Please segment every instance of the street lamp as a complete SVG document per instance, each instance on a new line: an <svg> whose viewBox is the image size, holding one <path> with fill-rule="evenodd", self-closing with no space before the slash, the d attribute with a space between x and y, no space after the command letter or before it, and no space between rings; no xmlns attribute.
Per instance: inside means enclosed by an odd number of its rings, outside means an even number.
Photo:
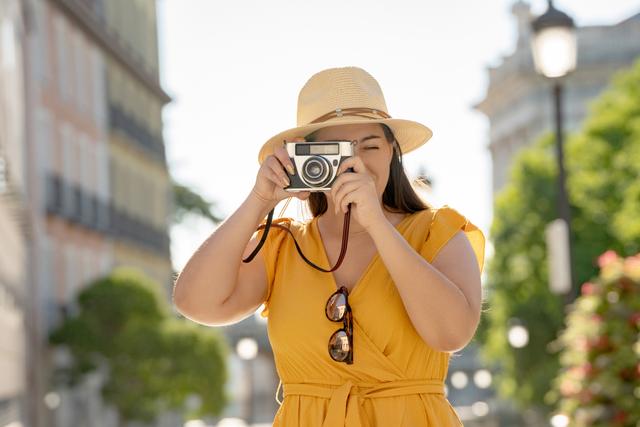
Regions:
<svg viewBox="0 0 640 427"><path fill-rule="evenodd" d="M566 189L566 183L563 148L562 78L576 69L577 55L577 46L574 22L572 18L555 8L552 1L548 0L548 10L532 22L533 37L531 41L534 61L537 72L550 79L553 84L553 90L555 117L556 146L558 169L558 209L559 217L566 223L566 227L554 227L567 235L563 238L567 240L567 273L570 288L566 296L567 303L571 302L575 297L576 288L573 283L570 230L571 222L569 204Z"/></svg>
<svg viewBox="0 0 640 427"><path fill-rule="evenodd" d="M253 424L254 413L253 409L254 405L253 368L253 360L258 356L258 345L255 339L248 337L239 340L236 345L236 352L241 359L245 361L246 373L246 377L248 396L246 396L245 404L246 406L245 413L245 417L248 424Z"/></svg>
<svg viewBox="0 0 640 427"><path fill-rule="evenodd" d="M508 328L508 341L510 345L514 348L523 348L528 344L529 340L529 334L528 330L524 325L518 324L514 324Z"/></svg>

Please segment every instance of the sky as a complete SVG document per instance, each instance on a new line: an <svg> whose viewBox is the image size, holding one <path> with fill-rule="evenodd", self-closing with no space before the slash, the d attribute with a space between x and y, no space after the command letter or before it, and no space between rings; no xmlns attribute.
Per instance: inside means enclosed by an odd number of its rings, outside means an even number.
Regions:
<svg viewBox="0 0 640 427"><path fill-rule="evenodd" d="M489 122L474 106L486 96L489 66L496 66L514 50L517 34L516 22L510 11L514 0L442 0L326 0L322 1L286 0L158 0L161 83L174 100L163 111L165 142L170 173L178 182L188 185L216 205L218 213L224 217L233 213L246 198L254 184L259 165L256 156L265 140L285 129L295 127L298 91L313 74L325 68L348 66L363 67L379 81L391 116L418 121L432 128L435 136L423 146L404 157L405 170L414 178L422 168L433 181L433 190L426 198L435 207L450 205L482 230L489 240L492 215L491 160L488 147ZM574 18L578 26L614 24L640 11L639 0L555 0L554 5ZM179 272L197 248L216 228L206 220L191 218L171 230L173 267ZM533 14L542 14L546 8L546 0L530 0ZM297 200L287 214L298 215Z"/></svg>

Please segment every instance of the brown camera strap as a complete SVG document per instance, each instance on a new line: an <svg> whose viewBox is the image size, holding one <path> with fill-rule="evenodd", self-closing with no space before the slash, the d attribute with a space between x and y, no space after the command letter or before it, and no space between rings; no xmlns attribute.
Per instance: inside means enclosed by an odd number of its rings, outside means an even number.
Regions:
<svg viewBox="0 0 640 427"><path fill-rule="evenodd" d="M286 230L292 237L297 250L300 255L305 262L312 267L320 271L328 273L334 271L339 268L343 260L347 250L349 230L351 210L351 204L349 204L347 212L344 217L343 232L341 250L337 262L332 268L328 270L318 266L308 259L303 253L291 230L287 227L277 224L272 224L272 221L274 212L273 208L269 213L266 222L260 225L257 230L265 229L265 230L257 246L249 256L241 261L245 263L252 261L262 247L265 241L271 226Z"/></svg>

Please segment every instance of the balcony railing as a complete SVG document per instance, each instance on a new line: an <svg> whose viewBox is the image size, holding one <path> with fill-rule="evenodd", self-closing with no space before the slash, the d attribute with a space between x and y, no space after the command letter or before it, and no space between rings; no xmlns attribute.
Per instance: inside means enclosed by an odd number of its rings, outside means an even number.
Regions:
<svg viewBox="0 0 640 427"><path fill-rule="evenodd" d="M168 234L166 230L156 228L143 221L139 220L116 208L113 204L85 191L81 187L69 183L55 173L49 173L46 178L45 208L47 213L62 218L71 223L106 235L114 239L127 241L133 244L140 245L163 255L168 255L170 242Z"/></svg>
<svg viewBox="0 0 640 427"><path fill-rule="evenodd" d="M141 242L150 248L162 253L169 254L169 239L166 231L159 230L131 216L124 212L120 211L112 205L110 207L110 216L111 220L109 233L116 238L136 242Z"/></svg>
<svg viewBox="0 0 640 427"><path fill-rule="evenodd" d="M140 149L148 153L162 163L165 164L165 148L162 139L157 137L150 133L147 129L136 122L136 121L120 108L110 103L109 110L109 120L111 129L121 131Z"/></svg>

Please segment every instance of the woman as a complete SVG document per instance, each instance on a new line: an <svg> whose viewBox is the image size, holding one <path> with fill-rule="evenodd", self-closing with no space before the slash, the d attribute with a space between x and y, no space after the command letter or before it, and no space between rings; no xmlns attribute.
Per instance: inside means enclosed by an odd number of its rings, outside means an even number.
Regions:
<svg viewBox="0 0 640 427"><path fill-rule="evenodd" d="M327 69L312 76L300 92L298 103L298 126L274 136L261 148L256 184L242 205L205 241L188 262L175 284L174 301L179 311L192 320L209 325L224 325L244 319L264 303L263 317L268 317L268 332L285 397L275 417L274 426L349 426L457 426L462 425L443 393L450 353L463 347L472 339L480 319L481 303L480 275L484 258L484 237L480 230L448 205L436 210L424 204L413 191L402 168L401 155L418 147L431 138L431 130L417 122L390 118L380 86L366 71L355 67ZM355 155L342 162L330 191L293 193L285 190L296 168L283 147L283 141L305 141L353 141ZM255 250L263 233L252 233L279 201L292 195L308 202L313 218L303 223L285 217L275 220L259 253L248 263L240 262ZM325 269L335 265L341 250L344 216L351 205L347 252L339 268L329 273L312 268L298 253L294 239L307 259Z"/></svg>

